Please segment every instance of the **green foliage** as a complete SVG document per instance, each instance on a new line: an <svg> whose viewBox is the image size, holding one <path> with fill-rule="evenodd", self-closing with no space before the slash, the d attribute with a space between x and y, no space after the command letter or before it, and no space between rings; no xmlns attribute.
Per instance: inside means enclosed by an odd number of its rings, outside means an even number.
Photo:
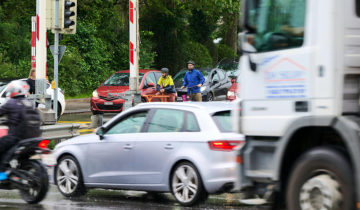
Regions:
<svg viewBox="0 0 360 210"><path fill-rule="evenodd" d="M224 58L232 58L236 57L236 53L229 47L226 45L222 44L218 44L217 46L218 50L218 61L219 61Z"/></svg>
<svg viewBox="0 0 360 210"><path fill-rule="evenodd" d="M184 45L182 50L183 52L183 58L184 62L183 66L185 67L186 66L185 64L188 60L192 60L195 61L197 67L211 67L212 65L212 59L208 50L205 46L199 43L193 42L189 42Z"/></svg>
<svg viewBox="0 0 360 210"><path fill-rule="evenodd" d="M213 66L221 57L233 57L234 53L231 49L224 45L215 46L213 39L226 36L235 14L239 12L240 0L140 0L140 22L141 38L139 67L146 69L159 69L163 67L169 67L172 74L185 67L186 60L194 59L198 66ZM65 90L66 97L82 95L88 95L104 81L109 75L118 70L129 69L129 49L128 0L78 0L78 12L77 35L64 35L61 45L66 45L67 49L59 66L59 87ZM32 0L5 0L0 2L0 78L23 78L28 76L30 68L31 36L31 16L35 15L36 1ZM48 50L48 72L49 80L53 80L53 57ZM50 43L54 43L54 35L48 31L48 39Z"/></svg>

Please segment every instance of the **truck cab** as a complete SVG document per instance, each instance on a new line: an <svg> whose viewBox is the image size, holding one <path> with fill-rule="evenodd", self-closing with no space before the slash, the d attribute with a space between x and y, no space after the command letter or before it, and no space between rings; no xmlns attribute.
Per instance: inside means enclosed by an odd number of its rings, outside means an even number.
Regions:
<svg viewBox="0 0 360 210"><path fill-rule="evenodd" d="M239 152L241 159L238 189L254 191L266 200L276 202L285 201L286 209L349 209L360 208L360 117L359 95L360 87L360 0L354 0L243 0L242 22L244 33L240 40L243 52L239 62L241 73L238 106L234 111L234 123L237 130L245 135L247 143Z"/></svg>

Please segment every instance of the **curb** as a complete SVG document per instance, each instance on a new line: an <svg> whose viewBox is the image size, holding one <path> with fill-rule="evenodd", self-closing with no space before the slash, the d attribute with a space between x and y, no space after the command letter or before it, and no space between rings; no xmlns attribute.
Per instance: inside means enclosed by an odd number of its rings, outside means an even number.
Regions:
<svg viewBox="0 0 360 210"><path fill-rule="evenodd" d="M68 103L90 103L90 98L82 98L78 99L66 99L65 102Z"/></svg>
<svg viewBox="0 0 360 210"><path fill-rule="evenodd" d="M91 110L89 109L80 109L76 110L65 110L63 114L74 114L81 113L85 113L89 112L90 114Z"/></svg>

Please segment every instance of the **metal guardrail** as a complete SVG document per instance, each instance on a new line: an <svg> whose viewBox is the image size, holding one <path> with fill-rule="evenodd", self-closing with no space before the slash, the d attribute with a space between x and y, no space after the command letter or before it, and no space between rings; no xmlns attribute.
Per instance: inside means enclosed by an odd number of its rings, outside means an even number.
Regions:
<svg viewBox="0 0 360 210"><path fill-rule="evenodd" d="M46 125L40 127L40 128L42 132L42 137L51 140L56 140L56 143L60 142L61 140L65 140L80 135L78 131L79 127L80 129L80 124L74 123L70 123L66 124ZM2 126L6 119L7 118L1 117L0 118L0 129L7 129L7 126Z"/></svg>
<svg viewBox="0 0 360 210"><path fill-rule="evenodd" d="M80 135L78 131L79 127L80 129L80 124L76 124L75 123L71 124L63 124L51 125L41 126L42 136L44 138L46 138L52 140L63 140L71 138Z"/></svg>

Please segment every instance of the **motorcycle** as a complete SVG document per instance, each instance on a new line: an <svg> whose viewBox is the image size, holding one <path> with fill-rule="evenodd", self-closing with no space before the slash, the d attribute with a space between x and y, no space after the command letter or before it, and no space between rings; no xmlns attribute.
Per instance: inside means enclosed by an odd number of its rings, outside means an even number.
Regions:
<svg viewBox="0 0 360 210"><path fill-rule="evenodd" d="M0 189L10 190L14 189L18 189L19 193L23 200L30 204L38 203L44 199L49 189L49 177L46 168L40 160L47 155L51 154L51 150L47 148L49 141L40 137L21 140L6 153L3 156L1 160L5 162L5 170L8 175L8 179L0 182Z"/></svg>

